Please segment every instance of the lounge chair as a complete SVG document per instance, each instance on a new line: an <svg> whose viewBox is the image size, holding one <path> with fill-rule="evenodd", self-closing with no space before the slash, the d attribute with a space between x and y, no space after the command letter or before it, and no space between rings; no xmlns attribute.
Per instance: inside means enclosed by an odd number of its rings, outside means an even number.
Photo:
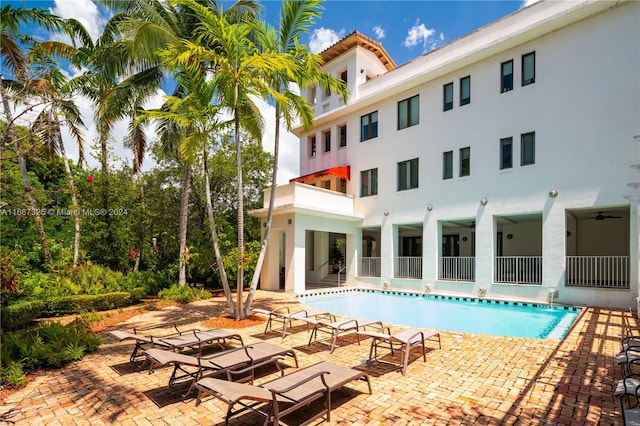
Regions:
<svg viewBox="0 0 640 426"><path fill-rule="evenodd" d="M177 382L189 377L194 381L199 379L208 373L216 375L225 373L229 371L256 364L273 359L286 356L293 358L296 367L298 367L297 357L294 350L280 347L266 342L261 342L209 355L203 356L190 355L157 348L152 348L145 351L147 358L151 363L149 373L151 374L156 366L174 365L174 369L169 380L169 386L173 386ZM253 380L253 370L251 370L250 380Z"/></svg>
<svg viewBox="0 0 640 426"><path fill-rule="evenodd" d="M168 345L160 341L162 339L190 333L195 331L199 331L198 329L180 330L176 324L169 325L165 324L161 324L140 328L134 328L132 331L118 330L111 331L108 333L120 341L130 339L135 340L136 343L130 357L130 362L134 362L139 357L145 355L138 352L145 345L149 345L152 347L158 346L168 348Z"/></svg>
<svg viewBox="0 0 640 426"><path fill-rule="evenodd" d="M196 382L195 386L198 390L196 406L200 404L203 393L207 393L224 402L228 405L225 424L229 424L229 419L234 415L249 410L259 413L266 417L265 423L272 423L278 425L282 417L322 397L326 398L324 409L302 424L308 424L317 419L326 416L326 420L330 422L331 402L331 392L354 380L363 380L367 382L369 395L372 391L369 376L363 371L337 365L327 362L321 362L308 367L304 368L266 383L256 386L245 383L232 382L213 378L204 378ZM232 410L236 404L242 405L238 410Z"/></svg>
<svg viewBox="0 0 640 426"><path fill-rule="evenodd" d="M620 398L621 408L623 416L624 425L629 426L631 425L636 426L640 425L640 375L636 374L629 374L619 381L616 387L614 395Z"/></svg>
<svg viewBox="0 0 640 426"><path fill-rule="evenodd" d="M309 308L291 313L289 307L285 307L274 310L270 310L258 308L254 308L253 312L269 316L265 328L265 334L269 331L273 331L273 322L277 322L282 324L282 338L285 338L287 327L291 327L292 322L295 320L300 320L304 318L329 318L334 321L333 314L326 311L320 310L313 308Z"/></svg>
<svg viewBox="0 0 640 426"><path fill-rule="evenodd" d="M322 319L304 318L300 318L303 320L310 323L314 326L312 330L308 344L309 346L313 341L317 341L318 332L324 332L331 335L331 344L330 353L333 353L337 339L341 333L355 332L358 337L358 344L360 343L359 336L357 332L368 327L375 326L378 330L383 331L383 325L381 321L362 318L351 318L330 322Z"/></svg>
<svg viewBox="0 0 640 426"><path fill-rule="evenodd" d="M423 360L426 362L426 352L425 341L438 339L437 340L440 349L441 343L439 332L428 332L414 329L410 329L392 335L389 334L365 331L358 332L359 336L371 337L372 339L369 355L368 366L377 358L377 353L378 347L384 347L390 349L392 356L397 346L402 352L402 363L400 367L403 377L406 373L410 350L414 347L421 347Z"/></svg>

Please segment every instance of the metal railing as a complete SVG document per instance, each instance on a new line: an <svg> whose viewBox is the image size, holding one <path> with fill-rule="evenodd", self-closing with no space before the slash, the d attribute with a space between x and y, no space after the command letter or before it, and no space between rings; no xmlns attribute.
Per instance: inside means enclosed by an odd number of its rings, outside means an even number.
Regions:
<svg viewBox="0 0 640 426"><path fill-rule="evenodd" d="M567 256L565 262L566 273L565 276L565 286L573 286L628 289L630 281L629 270L629 256Z"/></svg>
<svg viewBox="0 0 640 426"><path fill-rule="evenodd" d="M362 257L358 259L358 276L365 277L381 277L381 257Z"/></svg>
<svg viewBox="0 0 640 426"><path fill-rule="evenodd" d="M504 256L495 258L494 281L500 283L529 284L542 284L542 256Z"/></svg>
<svg viewBox="0 0 640 426"><path fill-rule="evenodd" d="M456 257L440 257L439 262L438 279L441 280L464 281L475 281L475 257L464 257L458 256Z"/></svg>
<svg viewBox="0 0 640 426"><path fill-rule="evenodd" d="M395 257L394 260L394 278L422 278L422 257Z"/></svg>

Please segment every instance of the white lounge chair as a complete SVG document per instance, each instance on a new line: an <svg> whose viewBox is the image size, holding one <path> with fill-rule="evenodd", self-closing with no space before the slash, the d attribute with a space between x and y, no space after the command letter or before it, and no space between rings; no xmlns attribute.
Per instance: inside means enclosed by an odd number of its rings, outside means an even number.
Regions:
<svg viewBox="0 0 640 426"><path fill-rule="evenodd" d="M403 376L406 372L411 348L416 347L421 347L423 360L426 362L426 352L425 341L438 339L437 340L440 349L441 343L439 332L429 332L420 330L410 329L392 335L387 333L381 333L366 331L358 332L358 335L372 338L368 363L370 366L373 361L377 359L377 353L378 347L384 347L390 349L392 356L397 346L402 352L402 362L400 367Z"/></svg>

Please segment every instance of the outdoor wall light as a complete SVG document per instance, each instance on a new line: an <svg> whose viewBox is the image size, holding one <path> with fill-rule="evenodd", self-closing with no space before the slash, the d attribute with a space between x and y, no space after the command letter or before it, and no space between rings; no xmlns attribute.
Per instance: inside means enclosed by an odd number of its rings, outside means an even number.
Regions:
<svg viewBox="0 0 640 426"><path fill-rule="evenodd" d="M290 224L292 224L292 220L290 219L288 219L287 223Z"/></svg>
<svg viewBox="0 0 640 426"><path fill-rule="evenodd" d="M549 191L549 196L552 197L556 197L559 193L557 189L551 189L553 190Z"/></svg>
<svg viewBox="0 0 640 426"><path fill-rule="evenodd" d="M633 136L633 139L640 142L640 134Z"/></svg>
<svg viewBox="0 0 640 426"><path fill-rule="evenodd" d="M386 210L384 213L384 216L388 216L389 214L388 210L387 212Z"/></svg>
<svg viewBox="0 0 640 426"><path fill-rule="evenodd" d="M433 209L433 206L430 204L427 205L427 210L430 211L434 210Z"/></svg>
<svg viewBox="0 0 640 426"><path fill-rule="evenodd" d="M631 182L633 183L629 183L626 185L634 189L640 189L640 182Z"/></svg>
<svg viewBox="0 0 640 426"><path fill-rule="evenodd" d="M480 200L480 204L484 206L485 205L489 202L488 201L486 197L485 199L484 197Z"/></svg>
<svg viewBox="0 0 640 426"><path fill-rule="evenodd" d="M509 240L513 239L513 234L507 234L506 238L507 236L507 240L508 238Z"/></svg>

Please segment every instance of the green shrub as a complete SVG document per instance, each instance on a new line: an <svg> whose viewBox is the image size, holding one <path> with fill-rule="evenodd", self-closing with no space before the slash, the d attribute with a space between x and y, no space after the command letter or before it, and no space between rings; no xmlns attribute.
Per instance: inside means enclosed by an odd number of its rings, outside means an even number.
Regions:
<svg viewBox="0 0 640 426"><path fill-rule="evenodd" d="M82 295L58 297L52 298L45 301L44 316L56 316L93 311L101 311L113 309L130 305L137 300L130 292L115 292L106 294L94 295Z"/></svg>
<svg viewBox="0 0 640 426"><path fill-rule="evenodd" d="M159 291L158 296L163 299L174 301L181 303L189 303L198 300L207 299L211 297L211 293L203 289L197 289L187 286L173 285L172 287Z"/></svg>
<svg viewBox="0 0 640 426"><path fill-rule="evenodd" d="M87 322L77 320L66 326L56 322L44 322L33 328L12 332L3 333L2 337L1 358L3 367L0 373L1 383L20 384L24 382L24 372L36 370L45 367L60 367L71 361L81 359L85 354L96 350L102 342L101 336L88 330Z"/></svg>
<svg viewBox="0 0 640 426"><path fill-rule="evenodd" d="M132 272L126 275L121 283L122 290L127 291L144 291L143 295L157 295L159 291L170 287L172 280L168 277L166 273L147 271L135 271L137 272Z"/></svg>
<svg viewBox="0 0 640 426"><path fill-rule="evenodd" d="M3 330L13 330L25 327L35 319L40 317L45 308L45 303L41 300L30 300L26 301L20 301L0 308L0 320Z"/></svg>

